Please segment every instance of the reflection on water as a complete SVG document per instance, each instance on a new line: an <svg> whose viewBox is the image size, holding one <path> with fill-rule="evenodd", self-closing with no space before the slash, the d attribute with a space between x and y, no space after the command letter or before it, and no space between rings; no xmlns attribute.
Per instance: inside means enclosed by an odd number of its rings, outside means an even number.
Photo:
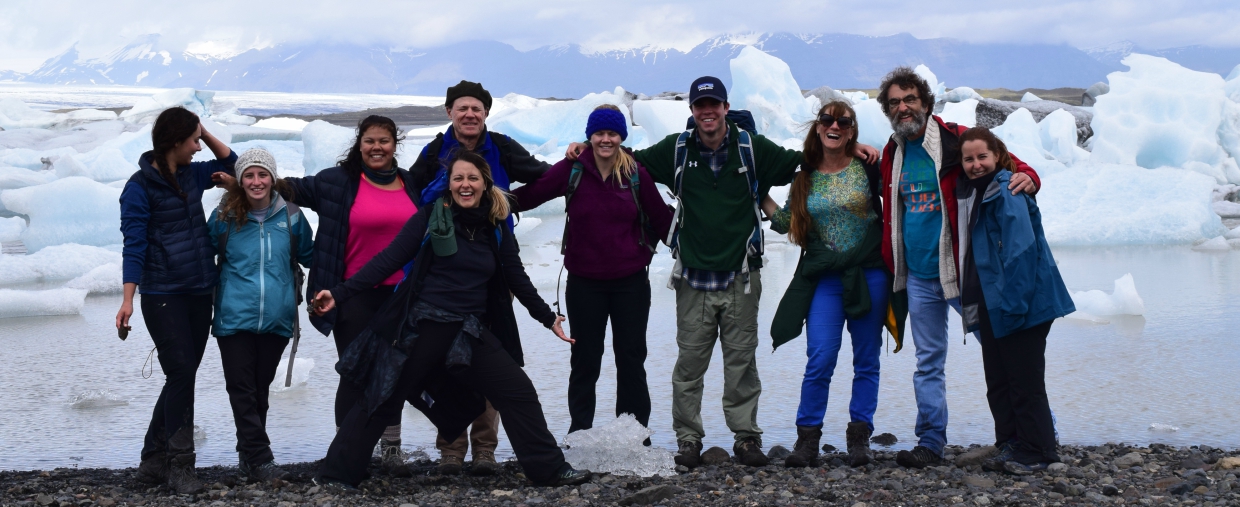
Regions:
<svg viewBox="0 0 1240 507"><path fill-rule="evenodd" d="M1048 343L1048 389L1063 443L1077 444L1117 442L1240 447L1233 421L1240 420L1240 353L1240 253L1205 253L1177 247L1057 248L1054 253L1070 290L1112 290L1114 279L1131 272L1147 309L1145 317L1111 316L1107 325L1061 319L1054 326ZM0 469L44 469L61 466L135 466L145 429L162 382L162 373L143 380L140 370L152 345L138 314L128 341L119 341L112 325L120 296L89 297L82 316L0 319L0 342L5 350L0 382ZM321 459L334 433L335 345L312 328L303 315L303 337L297 356L316 362L305 385L272 397L268 423L276 459L287 462ZM771 353L769 323L796 261L797 249L770 234L760 321L759 369L764 389L759 416L766 444L791 446L804 362L804 341L798 339ZM986 404L980 349L971 336L963 345L959 321L953 313L947 374L950 414L948 441L959 444L992 442L994 429ZM649 329L647 370L651 389L653 442L668 449L676 447L670 421L670 376L676 357L673 292L664 288L671 259L661 251L652 267L653 305ZM552 431L562 439L569 423L566 400L570 348L518 309L529 373L538 389ZM236 464L234 430L214 340L210 342L198 378L195 422L209 437L199 443L199 464ZM891 432L901 439L896 448L912 447L916 412L911 380L915 366L912 340L898 355L884 351L876 432ZM545 299L554 300L562 218L543 217L543 223L521 237L524 260ZM824 442L843 448L850 386L850 349L843 347L824 429ZM719 353L715 355L707 379L702 414L707 433L705 444L732 448L720 404L722 379ZM405 410L403 440L407 448L425 447L433 457L434 429L412 408ZM614 404L614 362L609 350L598 388L598 425L611 417ZM511 448L501 434L500 457L511 457Z"/></svg>

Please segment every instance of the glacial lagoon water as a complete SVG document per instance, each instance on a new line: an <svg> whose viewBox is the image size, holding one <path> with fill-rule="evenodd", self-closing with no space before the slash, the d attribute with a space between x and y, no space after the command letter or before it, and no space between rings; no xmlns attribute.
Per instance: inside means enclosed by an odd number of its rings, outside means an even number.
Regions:
<svg viewBox="0 0 1240 507"><path fill-rule="evenodd" d="M1110 317L1107 324L1062 319L1054 324L1048 346L1048 390L1062 442L1073 444L1116 442L1240 447L1240 326L1240 251L1209 253L1192 251L1189 246L1127 246L1054 249L1063 277L1071 290L1112 290L1112 281L1130 272L1147 309L1144 316ZM91 296L80 316L0 319L0 342L4 349L0 372L0 470L64 467L135 467L143 435L163 381L157 360L151 378L143 378L142 367L153 345L138 313L127 342L118 340L112 324L120 296ZM308 325L303 312L303 336L297 357L316 360L306 385L272 396L268 425L277 461L294 462L321 459L334 433L332 405L336 382L334 344ZM760 318L759 369L763 386L759 418L766 446L795 442L794 420L804 365L804 341L799 339L771 352L769 322L796 262L798 250L779 236L769 235ZM947 368L950 444L986 443L993 440L992 420L987 409L979 345L970 337L963 342L959 321L953 313L949 328L952 337ZM672 259L662 250L651 267L653 294L647 367L653 405L651 424L654 445L675 449L670 419L670 374L676 358L673 292L664 287ZM562 440L569 424L565 401L570 349L517 308L530 374L539 392L552 432ZM195 421L206 434L198 443L199 465L236 464L234 427L223 384L218 348L212 338L198 376ZM884 352L876 432L891 432L899 438L896 449L915 445L914 423L916 411L911 379L916 364L911 338L900 353ZM563 218L543 215L541 225L521 232L522 255L544 299L554 301L560 258L558 244ZM842 347L824 430L824 442L843 447L851 373L850 347ZM722 417L720 356L716 353L707 376L703 409L707 445L729 448L732 440ZM416 410L406 408L402 436L407 451L422 449L435 458L433 427ZM614 368L609 351L600 380L596 426L611 418L614 405ZM74 397L101 390L106 400L92 407L72 406ZM512 456L511 448L501 432L500 459Z"/></svg>

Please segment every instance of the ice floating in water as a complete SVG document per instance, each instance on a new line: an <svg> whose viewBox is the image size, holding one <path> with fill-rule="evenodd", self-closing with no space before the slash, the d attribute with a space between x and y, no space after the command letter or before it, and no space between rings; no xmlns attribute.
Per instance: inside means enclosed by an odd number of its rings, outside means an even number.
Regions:
<svg viewBox="0 0 1240 507"><path fill-rule="evenodd" d="M68 243L75 243L98 246L121 243L119 200L121 189L111 187L83 177L69 177L43 185L2 191L0 201L9 210L27 215L30 219L29 227L21 236L29 252L35 252L47 246Z"/></svg>
<svg viewBox="0 0 1240 507"><path fill-rule="evenodd" d="M9 285L54 280L66 280L85 275L101 266L109 264L120 265L122 257L120 253L100 247L72 244L50 246L29 255L0 255L0 285Z"/></svg>
<svg viewBox="0 0 1240 507"><path fill-rule="evenodd" d="M945 84L938 81L936 76L925 64L919 64L914 68L914 72L925 80L929 86L931 92L935 95L936 101L941 101L946 94L946 88Z"/></svg>
<svg viewBox="0 0 1240 507"><path fill-rule="evenodd" d="M513 233L515 237L519 238L531 231L543 222L541 219L533 217L525 217L523 216L514 229Z"/></svg>
<svg viewBox="0 0 1240 507"><path fill-rule="evenodd" d="M276 376L269 388L271 393L281 393L291 391L304 386L308 381L311 371L315 365L315 360L311 358L296 357L293 369L293 376L291 386L285 388L285 382L288 369L288 358L284 357L277 367Z"/></svg>
<svg viewBox="0 0 1240 507"><path fill-rule="evenodd" d="M983 97L970 87L963 86L961 87L956 87L942 95L942 99L944 102L951 103L957 103L972 99L979 102Z"/></svg>
<svg viewBox="0 0 1240 507"><path fill-rule="evenodd" d="M643 127L646 131L651 143L656 143L669 135L684 132L687 120L691 115L687 101L655 100L640 100L632 102L633 122Z"/></svg>
<svg viewBox="0 0 1240 507"><path fill-rule="evenodd" d="M1156 432L1167 433L1178 432L1180 428L1172 425L1159 423L1152 423L1149 427L1149 431Z"/></svg>
<svg viewBox="0 0 1240 507"><path fill-rule="evenodd" d="M89 390L72 397L70 406L75 409L90 409L111 407L128 405L128 399L106 390Z"/></svg>
<svg viewBox="0 0 1240 507"><path fill-rule="evenodd" d="M64 288L86 290L91 294L99 294L120 293L123 289L123 274L121 265L110 263L95 268L83 275L73 279L65 284Z"/></svg>
<svg viewBox="0 0 1240 507"><path fill-rule="evenodd" d="M885 146L893 132L890 121L884 114L877 100L855 101L853 107L857 115L858 142L872 146L880 150Z"/></svg>
<svg viewBox="0 0 1240 507"><path fill-rule="evenodd" d="M302 131L302 137L304 156L303 165L307 176L315 174L321 170L336 166L337 161L351 146L355 137L354 130L334 125L321 120L315 120L304 127Z"/></svg>
<svg viewBox="0 0 1240 507"><path fill-rule="evenodd" d="M1192 250L1203 251L1231 251L1231 246L1228 241L1224 236L1219 236L1194 246Z"/></svg>
<svg viewBox="0 0 1240 507"><path fill-rule="evenodd" d="M86 109L77 110L67 113L53 113L45 111L36 110L19 100L10 98L0 99L0 127L6 130L25 128L49 129L54 128L65 128L91 121L113 120L117 118L116 113L104 110Z"/></svg>
<svg viewBox="0 0 1240 507"><path fill-rule="evenodd" d="M198 425L194 425L193 430L193 439L195 443L198 443L207 440L207 435L205 429Z"/></svg>
<svg viewBox="0 0 1240 507"><path fill-rule="evenodd" d="M1125 315L1134 315L1139 316L1144 314L1144 304L1142 299L1136 291L1132 275L1129 273L1114 281L1114 293L1108 294L1100 290L1080 291L1071 294L1075 306L1077 311L1067 317L1075 319L1097 321L1099 316Z"/></svg>
<svg viewBox="0 0 1240 507"><path fill-rule="evenodd" d="M645 131L633 125L633 120L627 106L629 100L623 88L617 87L613 92L591 93L578 100L550 102L535 108L518 110L502 115L498 114L488 119L488 129L508 135L522 144L540 146L552 142L552 146L564 146L571 142L580 141L585 138L585 129L590 113L597 107L604 104L616 105L625 117L628 124L628 136L622 144L632 147L641 146L645 141Z"/></svg>
<svg viewBox="0 0 1240 507"><path fill-rule="evenodd" d="M968 127L976 126L976 108L980 100L969 98L959 101L950 101L944 104L944 109L939 115L945 122L953 122Z"/></svg>
<svg viewBox="0 0 1240 507"><path fill-rule="evenodd" d="M20 234L26 230L26 223L24 219L20 217L5 217L0 219L0 242L8 242L20 240Z"/></svg>
<svg viewBox="0 0 1240 507"><path fill-rule="evenodd" d="M62 288L42 291L0 289L0 318L66 315L80 314L87 294L86 290Z"/></svg>
<svg viewBox="0 0 1240 507"><path fill-rule="evenodd" d="M654 446L646 447L642 443L654 433L639 423L632 414L624 414L602 426L570 433L563 441L568 448L564 452L565 460L578 469L588 469L593 472L646 477L657 475L668 476L675 473L675 463L671 452Z"/></svg>
<svg viewBox="0 0 1240 507"><path fill-rule="evenodd" d="M745 46L736 58L730 61L732 85L727 96L732 108L749 110L753 115L759 133L776 140L793 139L803 136L802 123L811 120L814 113L805 99L787 64L778 58L751 46Z"/></svg>
<svg viewBox="0 0 1240 507"><path fill-rule="evenodd" d="M261 119L252 126L257 127L281 130L302 131L310 122L296 118L276 117Z"/></svg>

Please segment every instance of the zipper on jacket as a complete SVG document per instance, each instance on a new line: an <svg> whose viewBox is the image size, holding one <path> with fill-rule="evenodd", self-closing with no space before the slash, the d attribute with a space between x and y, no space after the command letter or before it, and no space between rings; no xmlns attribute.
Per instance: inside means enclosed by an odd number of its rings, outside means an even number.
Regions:
<svg viewBox="0 0 1240 507"><path fill-rule="evenodd" d="M265 270L266 258L269 254L269 246L265 244L265 222L259 222L259 228L260 240L259 244L260 248L259 265L260 263L259 278L260 283L259 292L259 312L258 331L261 332L264 324L265 302Z"/></svg>

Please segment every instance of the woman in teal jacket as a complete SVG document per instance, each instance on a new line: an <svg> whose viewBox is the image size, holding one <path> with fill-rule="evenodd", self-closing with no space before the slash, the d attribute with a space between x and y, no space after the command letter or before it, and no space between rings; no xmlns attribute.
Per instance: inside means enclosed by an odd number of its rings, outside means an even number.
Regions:
<svg viewBox="0 0 1240 507"><path fill-rule="evenodd" d="M1045 387L1045 353L1047 338L1053 321L1076 310L1059 273L1044 234L1036 201L1028 194L1006 192L1014 164L1003 143L986 128L972 128L961 135L962 171L957 187L961 314L967 331L979 331L989 404L994 420L999 454L982 465L987 469L1023 475L1043 470L1051 463L1058 462L1054 424Z"/></svg>
<svg viewBox="0 0 1240 507"><path fill-rule="evenodd" d="M236 424L239 467L251 482L287 478L289 474L276 465L265 428L269 388L298 318L295 281L300 269L296 264L310 267L313 250L313 233L300 210L286 203L276 191L284 182L276 177L276 159L265 150L255 148L246 151L237 159L238 177L210 218L208 225L212 240L220 255L220 283L216 293L216 309L212 328L220 349L226 387Z"/></svg>

